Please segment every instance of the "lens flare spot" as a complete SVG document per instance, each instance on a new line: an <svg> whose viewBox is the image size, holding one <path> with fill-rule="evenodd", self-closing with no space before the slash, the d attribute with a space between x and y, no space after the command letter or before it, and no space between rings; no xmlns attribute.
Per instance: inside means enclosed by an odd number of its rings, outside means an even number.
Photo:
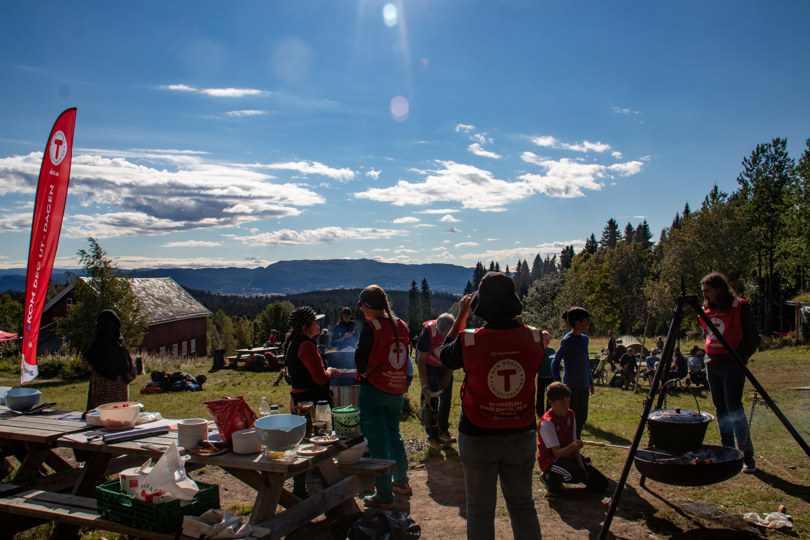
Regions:
<svg viewBox="0 0 810 540"><path fill-rule="evenodd" d="M389 27L393 27L397 24L398 18L398 14L396 6L391 3L387 3L383 8L382 12L384 24Z"/></svg>
<svg viewBox="0 0 810 540"><path fill-rule="evenodd" d="M407 120L409 112L409 102L404 96L395 96L390 103L390 109L392 117L395 121L401 122Z"/></svg>

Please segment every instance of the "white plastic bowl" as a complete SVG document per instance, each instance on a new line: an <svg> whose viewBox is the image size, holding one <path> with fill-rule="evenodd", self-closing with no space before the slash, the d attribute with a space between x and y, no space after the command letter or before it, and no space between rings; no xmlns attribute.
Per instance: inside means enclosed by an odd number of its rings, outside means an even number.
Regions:
<svg viewBox="0 0 810 540"><path fill-rule="evenodd" d="M273 452L281 452L293 449L302 440L306 433L306 418L298 415L284 414L266 416L256 420L254 425L258 438L263 445Z"/></svg>
<svg viewBox="0 0 810 540"><path fill-rule="evenodd" d="M123 429L132 428L136 423L143 405L138 402L133 402L116 402L100 405L95 409L98 411L100 423L105 427L112 429Z"/></svg>
<svg viewBox="0 0 810 540"><path fill-rule="evenodd" d="M362 442L341 452L337 457L338 464L347 465L356 463L361 459L368 444L367 438Z"/></svg>
<svg viewBox="0 0 810 540"><path fill-rule="evenodd" d="M249 428L236 431L232 433L232 448L234 453L241 454L251 454L260 452L262 448L262 445L258 438L256 428Z"/></svg>

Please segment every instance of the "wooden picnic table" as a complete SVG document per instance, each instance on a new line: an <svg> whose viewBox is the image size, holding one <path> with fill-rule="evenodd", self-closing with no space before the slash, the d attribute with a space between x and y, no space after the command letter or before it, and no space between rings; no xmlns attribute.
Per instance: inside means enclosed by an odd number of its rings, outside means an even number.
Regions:
<svg viewBox="0 0 810 540"><path fill-rule="evenodd" d="M260 347L237 349L235 351L237 355L228 358L230 367L237 368L240 362L244 362L249 358L256 354L263 355L269 352L271 353L280 349L276 346L271 346L269 347Z"/></svg>
<svg viewBox="0 0 810 540"><path fill-rule="evenodd" d="M44 449L52 451L54 447L71 448L85 457L83 466L74 466L62 461L63 472L71 473L71 485L42 482L37 490L0 492L0 511L27 518L24 525L31 526L30 520L44 521L55 520L58 524L54 537L63 538L75 537L77 528L82 525L149 538L166 538L167 535L133 530L100 517L94 502L95 487L104 482L111 470L117 471L145 462L149 457L156 461L172 443L177 443L176 431L131 441L106 444L94 437L100 429L70 418L81 413L58 413L43 415L41 426L16 432L12 428L23 427L0 413L0 444L23 437L36 439L34 449L41 449L24 469L24 474L15 474L15 480L41 475ZM390 473L395 467L394 461L363 459L355 465L341 466L332 459L344 449L363 442L362 436L341 439L340 443L312 456L292 455L283 459L272 459L261 453L242 455L227 451L219 455L190 454L186 467L192 469L214 464L257 491L249 522L271 531L264 539L279 539L323 514L332 517L350 516L360 511L353 497L373 485L376 476ZM293 476L309 471L316 472L324 488L303 501L284 488L284 482ZM57 487L70 489L70 495L59 493ZM23 488L36 487L26 483ZM163 420L170 424L178 421ZM285 509L276 513L279 506Z"/></svg>

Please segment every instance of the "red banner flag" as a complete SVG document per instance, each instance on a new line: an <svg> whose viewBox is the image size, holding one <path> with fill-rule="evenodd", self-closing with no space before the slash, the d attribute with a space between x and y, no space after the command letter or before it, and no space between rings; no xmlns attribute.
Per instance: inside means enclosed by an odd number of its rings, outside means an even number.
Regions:
<svg viewBox="0 0 810 540"><path fill-rule="evenodd" d="M42 312L59 240L70 176L76 108L69 108L62 113L53 126L46 146L40 171L34 209L28 260L24 314L21 372L21 384L34 379L38 374L36 355Z"/></svg>

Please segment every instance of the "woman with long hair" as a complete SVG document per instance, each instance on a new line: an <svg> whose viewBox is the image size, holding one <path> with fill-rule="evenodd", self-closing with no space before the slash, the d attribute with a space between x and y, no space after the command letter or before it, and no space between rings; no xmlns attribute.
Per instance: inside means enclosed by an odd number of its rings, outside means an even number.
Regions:
<svg viewBox="0 0 810 540"><path fill-rule="evenodd" d="M735 434L738 448L743 452L744 462L743 472L752 473L756 471L754 451L742 402L742 397L745 384L745 374L713 333L708 330L703 320L699 320L705 331L706 370L711 396L716 409L716 416L723 446L735 447ZM757 347L759 340L751 308L745 300L738 297L722 273L714 272L704 277L701 282L701 289L704 300L703 309L740 358L746 363Z"/></svg>
<svg viewBox="0 0 810 540"><path fill-rule="evenodd" d="M392 313L386 293L378 285L370 285L361 292L358 304L365 317L355 354L355 363L361 379L358 398L361 430L368 440L369 450L373 458L396 460L396 467L392 475L376 476L376 495L364 498L365 507L371 508L393 509L394 492L403 495L411 495L407 472L407 458L399 427L407 384L408 342L408 330L406 325Z"/></svg>
<svg viewBox="0 0 810 540"><path fill-rule="evenodd" d="M129 401L129 384L136 376L135 368L121 331L121 322L115 311L106 309L99 314L96 321L96 332L92 343L84 355L83 364L91 373L86 407L88 411L104 403L124 401Z"/></svg>

